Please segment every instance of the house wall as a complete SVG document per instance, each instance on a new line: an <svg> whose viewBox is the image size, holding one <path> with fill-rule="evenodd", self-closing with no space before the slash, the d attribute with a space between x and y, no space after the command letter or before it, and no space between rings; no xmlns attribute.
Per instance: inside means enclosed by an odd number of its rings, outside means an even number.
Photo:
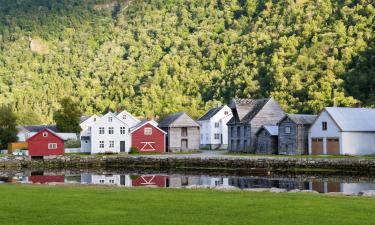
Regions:
<svg viewBox="0 0 375 225"><path fill-rule="evenodd" d="M263 130L259 131L256 137L257 137L257 142L256 154L273 154L277 153L277 136L270 136L270 135L265 129L261 129Z"/></svg>
<svg viewBox="0 0 375 225"><path fill-rule="evenodd" d="M211 143L211 124L210 120L206 120L204 121L198 121L198 122L200 125L201 130L200 131L200 143L202 147L209 147L209 146Z"/></svg>
<svg viewBox="0 0 375 225"><path fill-rule="evenodd" d="M92 116L80 124L81 130L80 134L81 146L81 152L84 153L90 153L91 151L91 138L88 140L83 140L82 136L83 137L91 137L91 131L92 127L96 122L96 121L100 119L100 117L95 115Z"/></svg>
<svg viewBox="0 0 375 225"><path fill-rule="evenodd" d="M293 121L287 117L285 119L279 123L279 133L278 140L279 138L278 147L278 152L279 154L290 155L301 154L301 152L298 145L297 138L298 128L297 124ZM287 127L290 127L290 133L285 132Z"/></svg>
<svg viewBox="0 0 375 225"><path fill-rule="evenodd" d="M188 149L186 150L195 150L199 149L200 140L200 136L199 127L188 127L187 130L187 137L182 137L182 128L175 127L171 127L168 131L168 142L169 142L168 146L168 150L172 152L181 151L181 145L182 139L187 139L188 141Z"/></svg>
<svg viewBox="0 0 375 225"><path fill-rule="evenodd" d="M91 153L94 154L109 152L120 153L120 142L125 140L125 152L128 152L131 146L131 138L129 132L129 126L120 120L112 113L108 113L101 118L92 126L91 137ZM111 140L115 141L114 148L109 148L109 141L113 141ZM108 134L109 127L114 127L114 134ZM104 134L99 134L99 127L104 127ZM125 127L125 134L120 134L120 127ZM99 148L100 141L104 141L104 148ZM108 117L112 116L112 122L108 122Z"/></svg>
<svg viewBox="0 0 375 225"><path fill-rule="evenodd" d="M60 155L64 154L64 141L61 139L52 134L51 132L47 131L41 131L35 135L27 141L28 147L28 154L31 156L45 156L56 155ZM57 145L57 149L48 149L48 144L50 143L56 143ZM44 132L48 132L48 136L47 137L43 137L42 133Z"/></svg>
<svg viewBox="0 0 375 225"><path fill-rule="evenodd" d="M341 140L342 140L340 144L342 144L341 149L341 154L356 155L375 155L375 132L342 132L341 135Z"/></svg>
<svg viewBox="0 0 375 225"><path fill-rule="evenodd" d="M146 123L145 125L141 127L134 131L131 135L131 146L137 147L141 152L158 152L162 153L165 152L166 147L165 146L165 134L157 128L153 126L150 124ZM145 135L144 132L145 128L151 128L152 130L152 135ZM152 150L153 147L156 150Z"/></svg>
<svg viewBox="0 0 375 225"><path fill-rule="evenodd" d="M248 124L240 124L236 125L229 125L228 128L228 141L229 151L236 152L249 152L250 148L250 144L252 139L251 134L252 133L251 129L252 129L250 125Z"/></svg>
<svg viewBox="0 0 375 225"><path fill-rule="evenodd" d="M321 113L316 120L312 125L309 131L308 140L309 144L309 154L311 154L312 139L315 138L322 138L323 140L323 153L327 155L327 147L326 149L327 143L327 138L339 138L340 147L340 151L341 153L342 144L341 133L339 128L332 119L326 111L322 111ZM327 130L325 131L322 130L322 122L327 122Z"/></svg>
<svg viewBox="0 0 375 225"><path fill-rule="evenodd" d="M250 152L254 152L256 147L256 144L255 139L256 141L255 133L264 125L275 125L285 116L285 112L281 109L280 105L272 98L271 98L258 113L250 122L251 126L251 131L250 148Z"/></svg>
<svg viewBox="0 0 375 225"><path fill-rule="evenodd" d="M141 120L139 120L128 112L124 110L125 111L123 111L116 116L119 119L125 123L130 127L136 126L140 121Z"/></svg>

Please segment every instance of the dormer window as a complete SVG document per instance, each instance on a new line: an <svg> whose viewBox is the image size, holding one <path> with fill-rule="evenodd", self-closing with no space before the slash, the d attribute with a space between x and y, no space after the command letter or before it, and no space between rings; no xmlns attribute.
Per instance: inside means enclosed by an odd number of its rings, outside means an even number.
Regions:
<svg viewBox="0 0 375 225"><path fill-rule="evenodd" d="M230 113L228 111L224 111L224 115L228 115Z"/></svg>
<svg viewBox="0 0 375 225"><path fill-rule="evenodd" d="M126 115L124 113L123 118L125 121L126 119Z"/></svg>
<svg viewBox="0 0 375 225"><path fill-rule="evenodd" d="M108 122L112 122L113 120L113 118L112 117L108 117Z"/></svg>
<svg viewBox="0 0 375 225"><path fill-rule="evenodd" d="M327 131L327 122L322 122L322 129L323 131Z"/></svg>
<svg viewBox="0 0 375 225"><path fill-rule="evenodd" d="M48 132L43 132L43 137L48 137Z"/></svg>

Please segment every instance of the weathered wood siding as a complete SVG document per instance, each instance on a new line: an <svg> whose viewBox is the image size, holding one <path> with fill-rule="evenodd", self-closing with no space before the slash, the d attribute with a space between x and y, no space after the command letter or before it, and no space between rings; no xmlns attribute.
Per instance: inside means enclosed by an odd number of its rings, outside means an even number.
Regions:
<svg viewBox="0 0 375 225"><path fill-rule="evenodd" d="M295 155L308 154L308 132L309 126L307 125L299 125L287 117L284 120L279 123L279 141L278 139L279 145L279 154L291 155ZM290 126L290 132L289 134L285 132L288 126L289 128Z"/></svg>
<svg viewBox="0 0 375 225"><path fill-rule="evenodd" d="M183 114L171 124L170 127L199 127L199 124L189 116L187 114Z"/></svg>
<svg viewBox="0 0 375 225"><path fill-rule="evenodd" d="M257 139L256 144L257 148L256 149L256 154L277 154L278 150L277 152L278 145L277 143L278 141L277 136L271 136L266 130L262 129L257 135Z"/></svg>
<svg viewBox="0 0 375 225"><path fill-rule="evenodd" d="M255 133L264 125L276 125L285 115L285 113L280 106L277 101L275 101L272 97L267 103L252 120L250 123L251 125L251 140L250 149L251 152L255 152L256 146L256 142L253 140L256 140Z"/></svg>
<svg viewBox="0 0 375 225"><path fill-rule="evenodd" d="M250 150L251 136L251 126L247 124L245 125L232 125L228 126L228 139L229 149L230 151L239 152L247 152Z"/></svg>
<svg viewBox="0 0 375 225"><path fill-rule="evenodd" d="M181 144L183 139L187 140L188 145L188 149L186 150L195 150L199 149L199 137L200 139L199 127L188 127L187 130L187 135L186 137L182 137L182 128L174 127L172 127L167 130L169 131L167 136L168 146L168 151L173 152L179 152L183 149Z"/></svg>

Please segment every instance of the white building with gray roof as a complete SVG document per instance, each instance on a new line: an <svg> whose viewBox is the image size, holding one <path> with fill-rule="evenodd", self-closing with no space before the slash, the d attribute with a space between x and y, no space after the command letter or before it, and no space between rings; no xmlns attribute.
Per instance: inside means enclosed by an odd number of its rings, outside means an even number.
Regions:
<svg viewBox="0 0 375 225"><path fill-rule="evenodd" d="M203 115L198 121L200 125L201 130L200 131L200 144L201 148L207 148L211 150L222 149L227 149L228 145L228 129L227 122L232 118L232 114L231 110L228 106L225 105L212 108Z"/></svg>
<svg viewBox="0 0 375 225"><path fill-rule="evenodd" d="M365 108L352 108L328 107L321 111L321 112L310 128L309 133L309 154L320 155L320 154L339 155L375 155L375 109Z"/></svg>

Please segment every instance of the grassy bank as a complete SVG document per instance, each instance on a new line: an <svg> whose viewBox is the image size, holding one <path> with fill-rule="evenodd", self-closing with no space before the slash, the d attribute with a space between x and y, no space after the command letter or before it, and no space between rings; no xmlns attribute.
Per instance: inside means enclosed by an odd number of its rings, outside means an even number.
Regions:
<svg viewBox="0 0 375 225"><path fill-rule="evenodd" d="M375 198L341 197L331 197L320 195L296 193L282 193L278 194L270 193L226 192L207 190L138 189L131 189L92 187L71 187L4 185L0 185L1 207L0 224L143 224L278 224L373 224L373 214L375 210Z"/></svg>

